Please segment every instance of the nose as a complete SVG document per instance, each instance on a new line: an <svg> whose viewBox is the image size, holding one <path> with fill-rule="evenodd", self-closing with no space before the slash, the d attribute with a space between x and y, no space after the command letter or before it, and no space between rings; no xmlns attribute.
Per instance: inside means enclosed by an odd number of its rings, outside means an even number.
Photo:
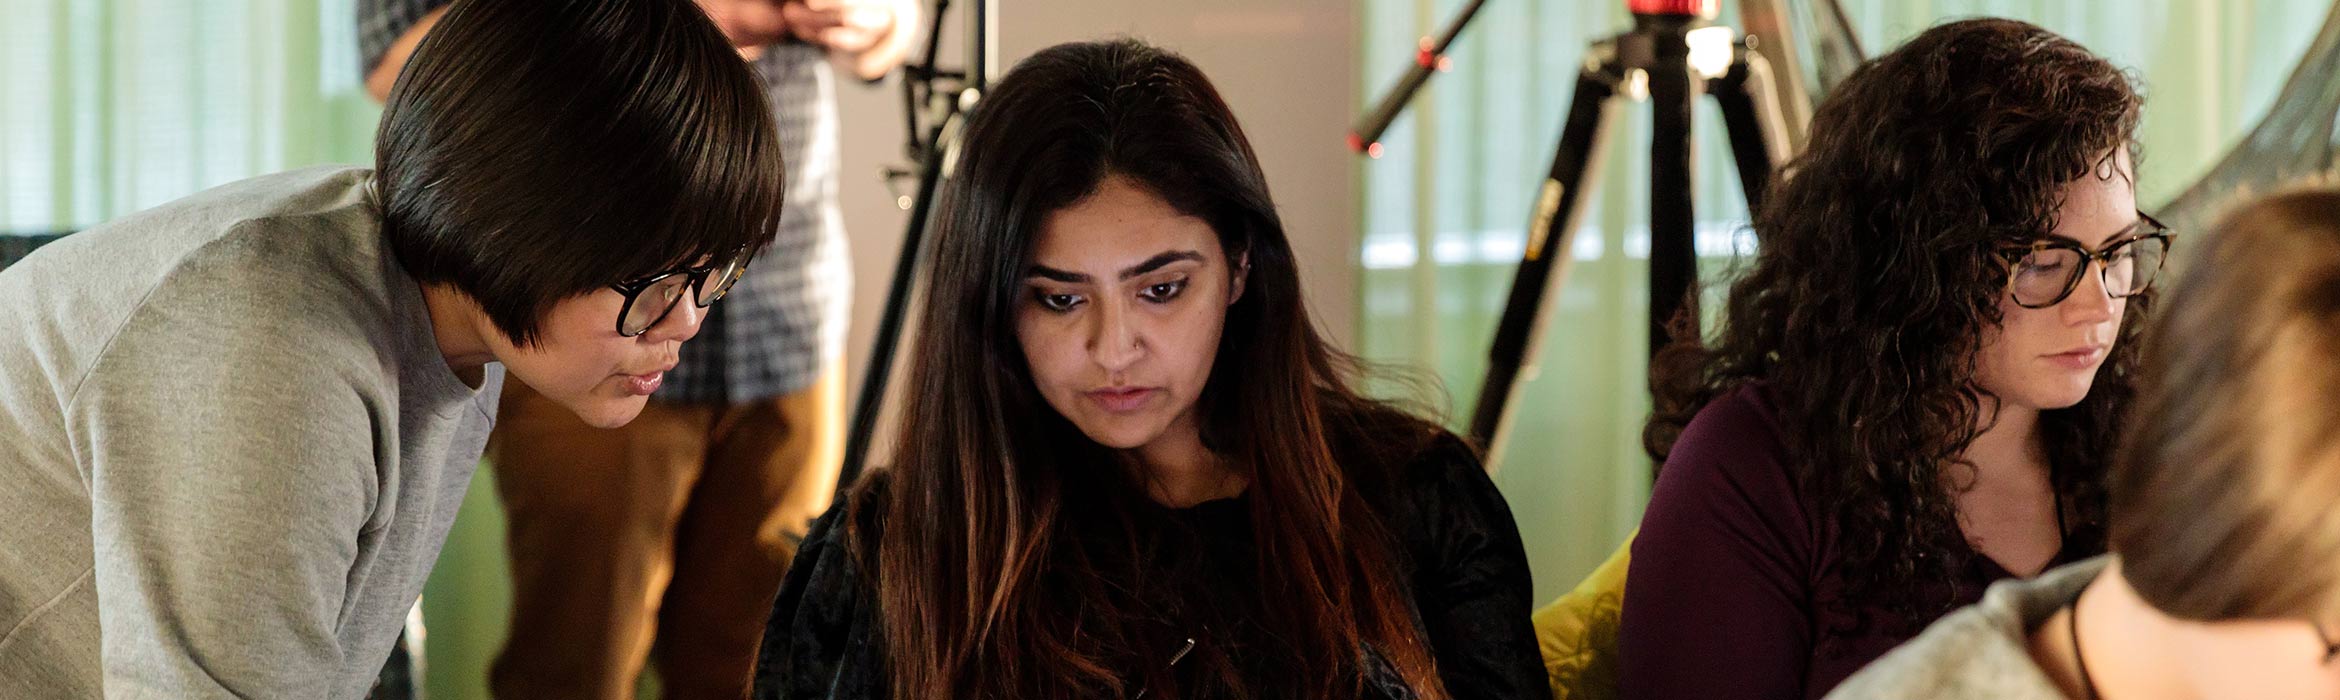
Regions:
<svg viewBox="0 0 2340 700"><path fill-rule="evenodd" d="M1143 343L1135 327L1126 300L1115 300L1096 304L1099 313L1094 314L1088 349L1095 362L1110 374L1117 374L1132 367L1144 354Z"/></svg>
<svg viewBox="0 0 2340 700"><path fill-rule="evenodd" d="M2105 267L2102 261L2090 260L2082 273L2080 282L2070 295L2057 305L2057 309L2066 325L2081 326L2104 322L2112 319L2117 305L2123 302L2111 297L2105 283Z"/></svg>
<svg viewBox="0 0 2340 700"><path fill-rule="evenodd" d="M658 343L687 341L698 333L710 308L701 308L687 295L677 301L673 309L662 319L640 337L647 342Z"/></svg>

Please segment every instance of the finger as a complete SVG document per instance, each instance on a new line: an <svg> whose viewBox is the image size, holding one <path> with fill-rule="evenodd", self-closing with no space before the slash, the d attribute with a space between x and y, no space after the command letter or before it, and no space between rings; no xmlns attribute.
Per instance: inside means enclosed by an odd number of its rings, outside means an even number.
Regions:
<svg viewBox="0 0 2340 700"><path fill-rule="evenodd" d="M822 30L843 25L845 19L839 12L806 9L791 5L784 9L784 16L791 27L800 30L800 34L810 31Z"/></svg>
<svg viewBox="0 0 2340 700"><path fill-rule="evenodd" d="M863 51L874 45L877 35L873 32L851 27L836 27L820 31L817 42L831 49L850 53Z"/></svg>
<svg viewBox="0 0 2340 700"><path fill-rule="evenodd" d="M894 19L892 9L881 5L858 4L844 10L841 21L842 25L880 32L890 27Z"/></svg>

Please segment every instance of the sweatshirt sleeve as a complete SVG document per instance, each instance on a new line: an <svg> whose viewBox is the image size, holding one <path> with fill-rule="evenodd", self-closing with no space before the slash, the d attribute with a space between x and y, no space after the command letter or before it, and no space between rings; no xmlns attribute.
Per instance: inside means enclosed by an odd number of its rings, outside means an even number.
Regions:
<svg viewBox="0 0 2340 700"><path fill-rule="evenodd" d="M336 638L357 556L378 502L377 453L397 450L393 434L385 445L376 421L396 425L397 415L379 416L367 399L360 354L324 343L290 341L314 336L286 326L281 314L234 314L241 304L292 304L297 311L316 289L272 289L263 283L182 292L182 300L148 304L114 337L68 400L66 409L76 460L90 492L93 575L98 601L106 698L326 697L350 653Z"/></svg>

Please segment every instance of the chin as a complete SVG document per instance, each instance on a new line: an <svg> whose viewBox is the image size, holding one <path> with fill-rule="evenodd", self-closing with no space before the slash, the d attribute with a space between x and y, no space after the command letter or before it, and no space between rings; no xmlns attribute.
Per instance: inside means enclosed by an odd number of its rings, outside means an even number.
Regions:
<svg viewBox="0 0 2340 700"><path fill-rule="evenodd" d="M2082 381L2074 384L2059 386L2042 386L2037 390L2025 393L2021 398L2020 402L2040 411L2067 409L2074 406L2086 399L2092 386L2092 381Z"/></svg>
<svg viewBox="0 0 2340 700"><path fill-rule="evenodd" d="M647 397L629 397L624 399L589 399L582 405L572 406L575 412L582 421L593 427L601 429L613 429L623 427L639 416L648 401Z"/></svg>
<svg viewBox="0 0 2340 700"><path fill-rule="evenodd" d="M1164 431L1158 427L1148 429L1118 421L1098 421L1077 425L1083 434L1093 441L1105 447L1120 450L1133 450L1150 443Z"/></svg>

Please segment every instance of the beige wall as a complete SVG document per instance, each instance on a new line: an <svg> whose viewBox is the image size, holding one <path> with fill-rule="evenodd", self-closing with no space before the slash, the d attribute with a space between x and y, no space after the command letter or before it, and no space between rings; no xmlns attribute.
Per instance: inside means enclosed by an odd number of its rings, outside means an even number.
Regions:
<svg viewBox="0 0 2340 700"><path fill-rule="evenodd" d="M1342 140L1357 103L1355 57L1356 11L1349 0L1321 0L1145 2L1126 0L999 0L999 55L1003 70L1039 49L1061 42L1130 35L1178 50L1203 68L1235 110L1259 154L1298 257L1307 296L1323 330L1338 345L1350 348L1357 316L1356 219L1353 166ZM843 179L840 187L856 274L852 332L848 352L849 390L857 392L907 218L877 175L881 166L904 163L900 86L891 78L878 86L841 85ZM960 65L962 33L954 22L944 30L945 67ZM969 0L957 0L951 12L956 16Z"/></svg>

